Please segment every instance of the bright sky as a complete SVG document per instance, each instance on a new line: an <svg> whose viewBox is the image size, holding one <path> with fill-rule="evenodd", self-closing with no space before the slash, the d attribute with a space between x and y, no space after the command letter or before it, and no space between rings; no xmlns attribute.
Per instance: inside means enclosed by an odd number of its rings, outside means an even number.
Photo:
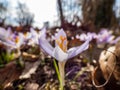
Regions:
<svg viewBox="0 0 120 90"><path fill-rule="evenodd" d="M115 6L120 8L120 0L116 0ZM117 17L120 16L120 9L116 8L114 9L118 9L116 11L116 15Z"/></svg>
<svg viewBox="0 0 120 90"><path fill-rule="evenodd" d="M56 0L11 0L12 6L12 7L16 7L17 1L19 1L23 3L27 3L26 4L30 10L30 12L34 13L35 17L36 18L34 18L36 23L34 24L40 27L44 24L42 23L47 21L51 22L54 21L56 16L57 16L57 14L56 9L57 11L56 6ZM14 9L12 13L14 14Z"/></svg>
<svg viewBox="0 0 120 90"><path fill-rule="evenodd" d="M36 24L35 22L35 26L42 27L43 26L43 22L50 21L48 22L53 22L57 17L57 11L56 6L57 8L56 3L57 0L10 0L10 1L12 4L13 9L10 9L11 12L13 17L15 16L15 8L17 4L17 1L19 1L23 3L27 3L26 4L30 10L30 12L34 13L35 17L35 19L34 17ZM120 6L120 0L116 0L116 6Z"/></svg>
<svg viewBox="0 0 120 90"><path fill-rule="evenodd" d="M116 5L120 6L118 5L120 5L120 0L116 0Z"/></svg>

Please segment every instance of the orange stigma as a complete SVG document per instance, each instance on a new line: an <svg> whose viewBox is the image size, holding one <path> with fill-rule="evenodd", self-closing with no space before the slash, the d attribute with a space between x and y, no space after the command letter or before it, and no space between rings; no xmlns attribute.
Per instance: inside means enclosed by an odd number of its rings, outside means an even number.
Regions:
<svg viewBox="0 0 120 90"><path fill-rule="evenodd" d="M18 43L19 42L19 38L18 35L15 39L15 42Z"/></svg>
<svg viewBox="0 0 120 90"><path fill-rule="evenodd" d="M63 36L60 36L58 40L56 40L56 42L63 51L66 52L67 50L67 45L68 41L67 43L67 38Z"/></svg>

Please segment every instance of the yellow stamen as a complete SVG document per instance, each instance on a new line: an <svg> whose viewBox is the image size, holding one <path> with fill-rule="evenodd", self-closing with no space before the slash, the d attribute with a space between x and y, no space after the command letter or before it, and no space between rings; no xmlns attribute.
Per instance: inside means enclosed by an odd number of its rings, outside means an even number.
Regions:
<svg viewBox="0 0 120 90"><path fill-rule="evenodd" d="M16 37L15 40L16 43L20 42L19 41L19 37Z"/></svg>
<svg viewBox="0 0 120 90"><path fill-rule="evenodd" d="M63 51L66 52L67 50L67 38L63 36L60 36L58 40L56 40L56 42ZM66 43L65 44L65 42L66 42Z"/></svg>
<svg viewBox="0 0 120 90"><path fill-rule="evenodd" d="M24 34L25 38L26 37L28 33L26 31Z"/></svg>

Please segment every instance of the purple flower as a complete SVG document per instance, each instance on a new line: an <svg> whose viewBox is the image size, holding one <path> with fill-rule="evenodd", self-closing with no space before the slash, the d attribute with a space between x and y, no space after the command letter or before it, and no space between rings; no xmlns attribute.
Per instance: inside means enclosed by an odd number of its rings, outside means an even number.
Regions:
<svg viewBox="0 0 120 90"><path fill-rule="evenodd" d="M58 31L57 35L55 37L55 47L52 47L48 41L47 41L45 37L46 33L46 30L40 31L44 33L40 36L39 40L39 44L43 50L51 56L55 58L56 60L61 61L59 62L65 61L71 58L72 58L82 52L86 50L87 48L88 50L89 44L90 40L91 42L91 37L86 40L81 46L74 47L69 49L67 49L67 42L68 44L66 33L61 29L62 30Z"/></svg>
<svg viewBox="0 0 120 90"><path fill-rule="evenodd" d="M6 29L0 27L0 43L4 44L6 46L11 48L8 49L12 48L11 49L15 48L13 49L17 48L21 48L20 47L24 42L23 34L21 33L17 34L12 32L11 29L6 30Z"/></svg>
<svg viewBox="0 0 120 90"><path fill-rule="evenodd" d="M7 30L1 27L0 28L0 43L1 43L8 47L12 47L16 44L10 40L10 35L11 37L12 33L11 29L9 29Z"/></svg>
<svg viewBox="0 0 120 90"><path fill-rule="evenodd" d="M23 33L19 33L17 34L13 33L10 38L11 38L11 41L15 43L14 48L20 48L22 44L23 45L25 42L25 41Z"/></svg>
<svg viewBox="0 0 120 90"><path fill-rule="evenodd" d="M33 45L33 46L37 44L38 45L39 44L38 39L41 34L40 30L39 32L38 32L32 28L30 30L31 35L30 42L27 44L32 45Z"/></svg>
<svg viewBox="0 0 120 90"><path fill-rule="evenodd" d="M43 50L49 54L49 55L53 57L57 60L58 60L58 63L61 80L60 81L60 86L62 86L61 89L65 84L64 78L65 76L64 69L66 61L67 60L77 55L83 51L87 49L88 49L90 40L91 40L91 38L87 38L89 39L85 41L81 46L75 47L68 49L67 50L67 45L68 43L66 34L62 29L58 31L58 32L55 36L55 47L52 47L48 41L46 39L46 31L45 29L41 31L41 36L39 38L39 44Z"/></svg>
<svg viewBox="0 0 120 90"><path fill-rule="evenodd" d="M99 44L104 43L108 43L112 41L114 39L114 35L112 35L112 32L105 29L103 29L98 33L97 42Z"/></svg>
<svg viewBox="0 0 120 90"><path fill-rule="evenodd" d="M89 38L94 39L98 38L97 37L97 34L95 33L88 32L87 34L83 33L79 36L79 38L81 41L85 41L89 39Z"/></svg>

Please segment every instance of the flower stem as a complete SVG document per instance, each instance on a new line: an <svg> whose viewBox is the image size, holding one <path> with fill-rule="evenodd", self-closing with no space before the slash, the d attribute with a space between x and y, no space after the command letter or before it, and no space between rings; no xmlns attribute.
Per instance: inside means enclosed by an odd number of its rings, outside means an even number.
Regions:
<svg viewBox="0 0 120 90"><path fill-rule="evenodd" d="M62 83L61 81L62 86L65 86L65 73L64 69L65 65L65 62L58 62L59 70L61 78Z"/></svg>
<svg viewBox="0 0 120 90"><path fill-rule="evenodd" d="M64 83L64 64L62 64L62 62L58 62L58 65L59 65L59 70L56 62L55 59L53 61L54 61L55 70L55 69L58 77L58 79L60 83L60 90L64 90L64 85L66 84ZM62 66L63 66L63 67ZM61 68L62 67L62 68Z"/></svg>

